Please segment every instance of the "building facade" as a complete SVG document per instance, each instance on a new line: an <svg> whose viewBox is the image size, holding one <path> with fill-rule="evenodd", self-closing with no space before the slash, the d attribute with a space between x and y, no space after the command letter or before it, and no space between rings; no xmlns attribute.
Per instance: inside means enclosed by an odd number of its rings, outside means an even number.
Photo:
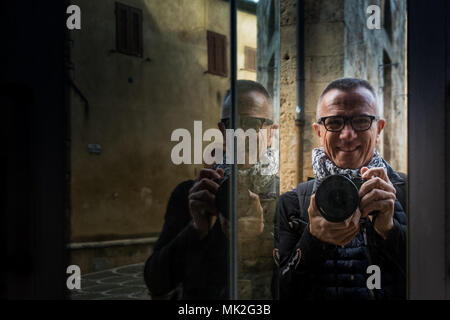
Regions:
<svg viewBox="0 0 450 320"><path fill-rule="evenodd" d="M229 2L220 0L161 1L140 0L99 1L78 0L73 2L82 9L82 30L70 32L70 131L70 234L69 245L72 262L81 266L84 273L120 265L141 262L147 258L162 226L167 203L172 190L178 183L195 177L202 165L174 165L171 160L171 150L177 142L171 142L171 133L178 128L185 128L193 133L194 120L201 120L203 129L217 128L222 101L229 86ZM238 78L256 80L256 13L249 10L238 11Z"/></svg>

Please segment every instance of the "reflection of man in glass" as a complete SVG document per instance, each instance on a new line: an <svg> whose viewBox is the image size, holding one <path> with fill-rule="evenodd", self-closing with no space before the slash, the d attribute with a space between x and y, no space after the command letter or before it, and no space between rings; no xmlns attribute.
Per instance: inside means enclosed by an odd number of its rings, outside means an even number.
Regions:
<svg viewBox="0 0 450 320"><path fill-rule="evenodd" d="M405 297L406 230L405 199L405 180L391 168L385 160L381 158L375 147L386 122L380 118L380 111L376 101L376 94L368 82L359 79L345 78L332 81L320 96L317 111L317 121L313 126L323 148L314 149L312 156L315 179L301 184L294 190L280 196L276 214L275 246L277 251L276 260L279 265L279 293L281 299L397 299ZM314 191L325 178L335 174L344 175L351 179L361 178L365 180L359 190L360 204L349 218L341 222L330 222L322 216L316 204Z"/></svg>
<svg viewBox="0 0 450 320"><path fill-rule="evenodd" d="M147 285L153 298L212 299L227 299L227 246L228 222L216 206L216 195L220 181L229 171L228 165L217 165L212 169L202 169L196 180L190 180L180 183L171 194L167 208L163 229L151 256L146 262L144 274ZM259 196L270 197L276 193L276 174L278 165L277 154L270 147L273 113L271 97L263 86L253 81L237 80L239 126L244 129L267 129L267 138L269 148L263 153L266 161L250 165L238 165L239 176L240 190L245 191L240 193L238 204L239 214L244 213L242 218L238 220L240 232L256 237L264 231L263 207ZM231 100L228 92L222 106L222 119L218 126L225 138L225 130L229 127L231 111Z"/></svg>

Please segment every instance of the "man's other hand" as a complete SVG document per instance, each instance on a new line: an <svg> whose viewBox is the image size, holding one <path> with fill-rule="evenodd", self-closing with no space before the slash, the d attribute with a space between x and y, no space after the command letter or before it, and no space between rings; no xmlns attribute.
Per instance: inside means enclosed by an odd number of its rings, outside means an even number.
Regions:
<svg viewBox="0 0 450 320"><path fill-rule="evenodd" d="M358 234L360 225L359 222L361 215L361 213L358 208L349 218L342 222L335 223L327 221L326 219L322 217L315 203L315 195L312 194L308 211L309 219L309 230L312 235L321 241L326 243L343 246L351 242L354 237Z"/></svg>
<svg viewBox="0 0 450 320"><path fill-rule="evenodd" d="M368 216L371 212L378 211L374 224L375 231L386 240L388 232L392 229L393 225L394 206L396 197L396 191L383 168L372 168L362 167L361 172L362 178L368 180L361 187L359 193L361 199L360 206L362 217ZM373 216L368 217L373 221Z"/></svg>
<svg viewBox="0 0 450 320"><path fill-rule="evenodd" d="M194 228L198 231L200 239L205 238L209 231L214 225L217 219L218 213L215 201L216 197L215 195L219 187L218 181L224 177L224 170L220 168L216 170L208 169L203 169L200 171L199 176L193 186L189 191L189 208L193 221Z"/></svg>

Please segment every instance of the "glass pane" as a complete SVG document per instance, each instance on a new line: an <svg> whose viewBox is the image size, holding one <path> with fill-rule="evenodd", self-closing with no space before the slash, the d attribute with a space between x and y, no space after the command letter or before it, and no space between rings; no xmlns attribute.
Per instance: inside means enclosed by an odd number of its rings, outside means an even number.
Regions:
<svg viewBox="0 0 450 320"><path fill-rule="evenodd" d="M377 0L370 7L365 1L281 1L281 35L280 152L280 194L275 250L279 250L278 288L281 299L381 299L406 298L406 185L403 173L407 173L407 140L406 1ZM339 132L329 132L317 119L328 116L354 116L359 114L380 116L367 131L355 132L349 123ZM379 187L360 179L366 165L372 172L364 180L370 180L378 174L384 182L378 191L387 197L396 197L395 207L388 210L382 205L385 198L373 198L368 192ZM353 219L355 230L351 223L338 222L349 216ZM396 188L395 196L391 184Z"/></svg>
<svg viewBox="0 0 450 320"><path fill-rule="evenodd" d="M81 267L82 281L81 290L72 290L72 299L117 299L226 298L226 239L220 227L215 209L204 205L210 203L202 198L195 214L205 216L193 226L189 201L190 190L199 179L202 168L212 168L216 165L207 156L208 146L221 137L220 123L222 103L230 86L229 45L229 2L218 0L199 0L165 1L143 0L118 2L110 0L96 2L81 0L77 2L83 13L82 30L70 33L72 46L70 50L72 87L70 99L71 120L70 166L71 170L70 254L71 264ZM204 238L198 229L208 232L208 238ZM207 190L208 185L202 185L199 190ZM209 229L199 224L210 223Z"/></svg>
<svg viewBox="0 0 450 320"><path fill-rule="evenodd" d="M279 16L279 2L270 0L250 1L240 0L238 4L237 19L237 70L238 113L241 119L246 120L251 118L264 120L257 137L258 148L252 148L252 138L248 139L249 156L245 165L238 165L238 299L272 299L271 286L273 271L274 225L273 225L275 209L279 191L279 144L278 125L279 121L280 49ZM245 122L240 120L240 128L245 130ZM253 162L251 157L253 149L256 153Z"/></svg>
<svg viewBox="0 0 450 320"><path fill-rule="evenodd" d="M322 181L319 159L330 158L333 168L360 169L363 165L378 166L382 161L371 163L372 157L363 158L374 137L342 145L339 139L324 141L321 124L314 125L319 97L332 81L342 77L366 79L372 87L381 120L374 121L372 128L381 128L376 147L382 159L397 171L407 173L406 142L407 89L406 83L406 3L402 1L379 1L380 26L367 24L367 8L362 2L300 2L302 15L298 17L294 1L260 0L237 1L237 52L230 52L230 2L221 0L171 1L136 0L131 3L105 1L101 4L79 0L83 14L83 29L70 33L70 79L70 254L71 264L81 267L82 289L70 291L74 299L192 299L196 298L223 299L229 296L229 221L226 213L230 198L225 189L229 180L233 137L237 136L237 286L239 299L268 299L296 295L313 299L323 288L308 288L300 292L302 280L288 281L292 268L302 268L306 253L300 240L308 231L323 244L331 242L310 228L308 210L310 203L301 208L298 201L293 201L283 214L280 207L298 185L312 178ZM394 261L391 256L381 261L364 248L364 264L380 265L382 287L389 286L386 279L393 278L397 289L403 284L404 248L401 242ZM230 69L230 54L236 54L237 130L231 131ZM401 195L405 189L401 178L390 173L389 177L397 188L397 220L403 233L404 202ZM384 294L366 288L365 281L348 286L362 288L370 297ZM327 277L320 264L307 277ZM352 249L363 235L359 233L347 245ZM334 253L347 250L334 245ZM354 155L340 159L341 152ZM362 271L363 280L370 275ZM338 152L326 150L327 145Z"/></svg>

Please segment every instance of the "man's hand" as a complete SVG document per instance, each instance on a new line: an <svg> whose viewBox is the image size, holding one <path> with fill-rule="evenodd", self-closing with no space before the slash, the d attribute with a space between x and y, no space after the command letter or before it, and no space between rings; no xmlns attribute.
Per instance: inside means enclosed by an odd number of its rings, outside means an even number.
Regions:
<svg viewBox="0 0 450 320"><path fill-rule="evenodd" d="M217 189L219 188L219 184L214 181L223 178L225 172L220 168L216 170L208 169L202 169L199 174L199 177L193 186L189 191L189 207L191 216L192 216L194 228L198 231L200 239L205 238L209 231L214 225L217 219L218 211L215 202Z"/></svg>
<svg viewBox="0 0 450 320"><path fill-rule="evenodd" d="M245 204L245 209L243 203L238 203L238 212L246 211L247 216L238 218L238 236L246 238L253 238L259 235L263 232L264 228L264 222L263 209L258 195L248 190L248 203ZM230 221L221 214L219 216L223 232L226 236L228 238L230 234Z"/></svg>
<svg viewBox="0 0 450 320"><path fill-rule="evenodd" d="M238 224L239 236L247 238L253 238L259 235L263 232L264 228L264 222L263 209L258 194L251 192L253 191L248 190L248 203L244 205L245 204L238 204L239 212L247 211L247 216L238 218Z"/></svg>
<svg viewBox="0 0 450 320"><path fill-rule="evenodd" d="M389 231L393 226L394 207L396 196L396 191L383 168L371 168L363 167L361 170L362 179L369 179L361 187L359 193L361 200L359 208L364 218L374 211L378 211L374 224L375 231L386 240ZM372 220L372 216L368 218Z"/></svg>
<svg viewBox="0 0 450 320"><path fill-rule="evenodd" d="M359 222L361 215L361 213L358 208L347 220L337 223L330 222L323 218L317 208L315 201L315 195L311 195L310 205L308 209L310 233L315 237L323 242L343 246L351 242L351 241L359 232Z"/></svg>

